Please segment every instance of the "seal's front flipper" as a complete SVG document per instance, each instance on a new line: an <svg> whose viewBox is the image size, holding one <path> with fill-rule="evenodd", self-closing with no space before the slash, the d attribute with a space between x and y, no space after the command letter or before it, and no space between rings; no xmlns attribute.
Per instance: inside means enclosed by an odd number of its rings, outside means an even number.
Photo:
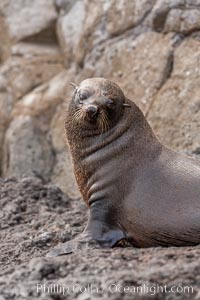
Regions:
<svg viewBox="0 0 200 300"><path fill-rule="evenodd" d="M54 257L67 254L75 253L83 249L93 248L93 249L98 247L98 245L95 240L88 240L82 236L80 236L80 237L70 241L64 243L59 245L53 249L53 250L48 253L47 252L47 257Z"/></svg>
<svg viewBox="0 0 200 300"><path fill-rule="evenodd" d="M126 239L126 234L121 230L119 226L115 221L115 217L112 211L112 214L110 214L109 210L104 207L100 206L98 202L91 206L90 213L90 217L87 225L83 233L79 237L75 239L62 244L58 246L47 254L48 257L52 257L67 254L74 253L80 250L85 249L91 248L91 249L103 247L104 248L110 248L115 246L120 241Z"/></svg>
<svg viewBox="0 0 200 300"><path fill-rule="evenodd" d="M100 236L92 236L90 230L89 232L87 226L85 230L85 231L77 238L59 245L47 254L47 257L54 257L67 254L75 253L81 250L91 249L104 248L110 248L114 247L117 243L125 238L124 233L120 230L111 230L104 233Z"/></svg>

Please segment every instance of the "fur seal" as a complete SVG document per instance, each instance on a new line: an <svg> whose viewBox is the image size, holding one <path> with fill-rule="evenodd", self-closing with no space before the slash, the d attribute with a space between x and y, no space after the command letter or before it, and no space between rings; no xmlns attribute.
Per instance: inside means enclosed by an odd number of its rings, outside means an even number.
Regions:
<svg viewBox="0 0 200 300"><path fill-rule="evenodd" d="M48 256L55 256L73 252L87 246L113 247L121 241L127 241L136 247L167 246L177 246L196 245L200 243L200 165L193 159L178 153L161 144L148 123L140 109L133 102L126 98L119 86L108 80L101 78L91 78L83 81L79 86L75 87L75 91L66 116L65 129L71 151L76 179L84 201L89 207L89 219L85 230L78 238L60 245L49 253Z"/></svg>

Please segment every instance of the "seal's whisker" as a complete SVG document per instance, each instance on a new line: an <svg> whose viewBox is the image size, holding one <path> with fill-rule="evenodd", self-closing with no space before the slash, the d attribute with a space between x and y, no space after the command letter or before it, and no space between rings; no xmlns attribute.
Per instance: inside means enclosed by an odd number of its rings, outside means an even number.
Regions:
<svg viewBox="0 0 200 300"><path fill-rule="evenodd" d="M75 120L79 121L78 120L80 119L81 115L81 113L76 113L78 114L74 115Z"/></svg>
<svg viewBox="0 0 200 300"><path fill-rule="evenodd" d="M108 127L107 115L105 113L104 115L104 127L105 129L103 130L107 131Z"/></svg>
<svg viewBox="0 0 200 300"><path fill-rule="evenodd" d="M102 117L98 118L98 126L100 130L100 134L104 133L103 132L103 121L104 117L103 116L103 112L102 111L100 112L101 116Z"/></svg>
<svg viewBox="0 0 200 300"><path fill-rule="evenodd" d="M102 117L102 134L106 129L106 124L105 115L103 112Z"/></svg>
<svg viewBox="0 0 200 300"><path fill-rule="evenodd" d="M75 123L76 122L80 123L80 121L83 117L83 110L82 112L81 108L77 108L77 109L73 115L73 122Z"/></svg>
<svg viewBox="0 0 200 300"><path fill-rule="evenodd" d="M109 124L107 114L105 111L101 111L101 118L98 119L99 123L98 121L99 125L98 123L101 133L101 134L106 131L108 130L109 126Z"/></svg>
<svg viewBox="0 0 200 300"><path fill-rule="evenodd" d="M105 126L105 130L106 132L109 128L109 124L108 117L107 113L104 112L104 120Z"/></svg>
<svg viewBox="0 0 200 300"><path fill-rule="evenodd" d="M102 114L102 118L100 120L100 124L101 134L103 134L104 130L104 117Z"/></svg>

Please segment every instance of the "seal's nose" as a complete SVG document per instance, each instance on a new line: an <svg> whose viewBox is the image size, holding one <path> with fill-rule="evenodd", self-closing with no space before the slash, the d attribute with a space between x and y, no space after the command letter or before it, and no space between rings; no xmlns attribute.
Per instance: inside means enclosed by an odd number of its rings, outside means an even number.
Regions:
<svg viewBox="0 0 200 300"><path fill-rule="evenodd" d="M98 112L98 107L94 105L88 105L86 109L86 111L88 115L88 116L92 118L96 116Z"/></svg>

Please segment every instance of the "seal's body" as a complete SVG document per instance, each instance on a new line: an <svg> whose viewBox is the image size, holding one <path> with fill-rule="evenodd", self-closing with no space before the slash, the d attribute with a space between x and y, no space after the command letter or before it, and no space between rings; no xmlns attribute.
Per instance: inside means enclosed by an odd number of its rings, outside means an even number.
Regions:
<svg viewBox="0 0 200 300"><path fill-rule="evenodd" d="M84 200L89 207L90 215L88 223L85 230L79 238L63 244L51 252L50 255L58 255L72 252L84 245L96 244L105 247L112 247L122 240L127 240L137 247L164 246L173 246L195 245L200 243L200 167L195 160L179 154L163 146L154 134L140 109L131 101L126 98L118 86L111 81L101 78L85 79L76 89L67 114L65 128L72 155L76 179Z"/></svg>

